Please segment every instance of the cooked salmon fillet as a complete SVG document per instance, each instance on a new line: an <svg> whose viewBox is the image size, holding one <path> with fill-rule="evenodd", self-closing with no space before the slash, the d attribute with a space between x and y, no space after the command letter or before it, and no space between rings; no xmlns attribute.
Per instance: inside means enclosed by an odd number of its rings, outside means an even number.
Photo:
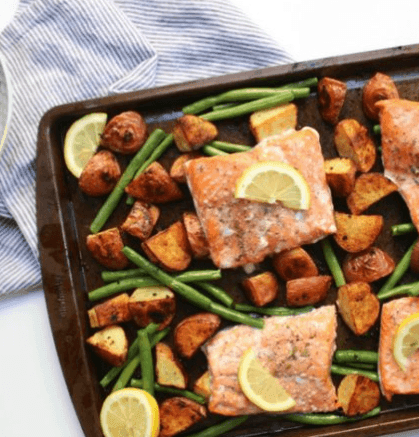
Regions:
<svg viewBox="0 0 419 437"><path fill-rule="evenodd" d="M419 394L419 351L416 351L410 358L405 372L400 368L393 356L393 344L394 336L400 323L408 316L419 311L419 297L405 297L385 303L382 307L379 347L379 363L378 367L379 371L381 389L384 396L390 401L394 394Z"/></svg>
<svg viewBox="0 0 419 437"><path fill-rule="evenodd" d="M297 403L289 412L326 412L335 410L338 406L336 391L330 376L330 369L335 346L337 320L335 306L329 305L301 315L280 317L276 316L265 318L265 326L262 330L242 325L237 325L219 332L203 347L207 356L211 381L211 395L209 401L209 410L214 413L230 416L261 413L262 411L248 400L241 390L237 376L241 357L249 348L253 348L262 365L275 376Z"/></svg>
<svg viewBox="0 0 419 437"><path fill-rule="evenodd" d="M419 229L419 102L415 102L402 99L390 99L377 102L376 105L379 109L379 114L381 130L382 158L385 171L384 175L398 186L398 190L408 206L412 220L417 229Z"/></svg>
<svg viewBox="0 0 419 437"><path fill-rule="evenodd" d="M254 147L251 151L222 156L200 158L186 162L185 167L187 180L194 202L197 214L201 222L208 241L211 259L220 268L231 268L247 264L260 262L268 255L305 244L315 242L336 231L331 194L325 178L324 163L318 134L313 128L304 128L300 131L290 130L284 134L267 138ZM298 169L306 179L310 188L311 204L308 210L295 211L278 204L261 203L244 199L236 199L234 195L237 181L243 172L251 165L260 161L278 161L287 163Z"/></svg>

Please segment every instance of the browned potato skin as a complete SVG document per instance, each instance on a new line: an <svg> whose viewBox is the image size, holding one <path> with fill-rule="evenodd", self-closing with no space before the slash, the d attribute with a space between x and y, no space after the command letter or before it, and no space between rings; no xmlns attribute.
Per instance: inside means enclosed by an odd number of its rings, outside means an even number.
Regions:
<svg viewBox="0 0 419 437"><path fill-rule="evenodd" d="M303 277L310 277L319 275L318 269L312 257L301 247L295 248L281 252L273 256L272 260L274 269L283 280L287 281Z"/></svg>
<svg viewBox="0 0 419 437"><path fill-rule="evenodd" d="M83 170L78 181L79 187L85 194L95 197L105 195L111 192L115 186L121 175L121 170L118 162L112 152L105 150L101 150L90 159Z"/></svg>
<svg viewBox="0 0 419 437"><path fill-rule="evenodd" d="M346 416L353 416L365 414L378 406L380 401L380 390L378 384L364 376L352 374L344 377L339 385L337 393L338 395L338 400Z"/></svg>
<svg viewBox="0 0 419 437"><path fill-rule="evenodd" d="M410 262L410 269L415 273L419 274L419 240L414 246L412 252Z"/></svg>
<svg viewBox="0 0 419 437"><path fill-rule="evenodd" d="M191 251L187 237L185 228L182 222L178 221L173 224L168 228L154 235L150 238L142 243L142 247L152 262L158 263L164 269L171 272L185 270L189 265L192 259Z"/></svg>
<svg viewBox="0 0 419 437"><path fill-rule="evenodd" d="M218 135L218 129L213 123L198 116L190 114L186 114L177 120L177 122L173 129L174 142L181 152L187 152L198 149L208 143L214 140Z"/></svg>
<svg viewBox="0 0 419 437"><path fill-rule="evenodd" d="M290 306L300 306L311 305L320 302L326 298L332 282L332 276L321 275L320 276L308 277L291 280L286 282L286 294L287 304Z"/></svg>
<svg viewBox="0 0 419 437"><path fill-rule="evenodd" d="M121 230L125 231L131 235L136 237L143 241L150 237L160 215L160 210L157 206L145 203L141 201L136 201L133 206L127 217L121 226Z"/></svg>
<svg viewBox="0 0 419 437"><path fill-rule="evenodd" d="M199 313L188 317L181 321L176 327L174 333L174 343L176 349L180 355L186 358L191 358L208 339L216 332L220 325L221 319L217 315L210 313Z"/></svg>
<svg viewBox="0 0 419 437"><path fill-rule="evenodd" d="M360 281L370 283L387 276L392 273L395 267L395 262L386 252L377 247L371 247L363 251L347 256L342 265L342 269L347 282L353 282Z"/></svg>
<svg viewBox="0 0 419 437"><path fill-rule="evenodd" d="M94 258L102 265L108 268L117 270L120 269L124 269L129 263L129 261L125 255L121 252L124 246L122 238L118 228L111 228L96 234L87 235L86 246Z"/></svg>
<svg viewBox="0 0 419 437"><path fill-rule="evenodd" d="M336 242L340 247L348 252L353 253L360 252L372 246L383 229L384 223L383 217L379 215L358 215L335 212L335 219L337 231L334 235L334 238Z"/></svg>
<svg viewBox="0 0 419 437"><path fill-rule="evenodd" d="M124 154L132 154L137 152L143 145L147 138L147 127L142 115L134 111L126 111L112 118L106 125L102 135L100 145L105 148Z"/></svg>
<svg viewBox="0 0 419 437"><path fill-rule="evenodd" d="M352 191L355 185L356 173L357 169L355 164L352 159L346 158L334 158L326 160L324 165L327 182L334 196L339 197L347 197Z"/></svg>
<svg viewBox="0 0 419 437"><path fill-rule="evenodd" d="M190 212L185 212L182 216L183 223L186 231L188 241L194 258L201 259L208 257L209 253L209 249L208 242L205 235L200 221L196 213Z"/></svg>
<svg viewBox="0 0 419 437"><path fill-rule="evenodd" d="M127 293L123 293L113 298L107 300L102 303L96 305L88 311L89 320L91 328L99 328L120 323L129 321L132 317L129 308L128 301L129 303L129 297Z"/></svg>
<svg viewBox="0 0 419 437"><path fill-rule="evenodd" d="M129 301L129 307L133 320L138 327L145 327L151 323L158 323L159 325L158 331L167 327L173 321L176 311L176 299L174 294L167 298L144 301L139 301L135 300L135 290Z"/></svg>
<svg viewBox="0 0 419 437"><path fill-rule="evenodd" d="M98 355L111 365L118 367L124 364L126 360L128 352L128 340L124 331L123 328L117 325L110 325L97 332L86 340L86 341L92 348L97 355Z"/></svg>
<svg viewBox="0 0 419 437"><path fill-rule="evenodd" d="M347 88L345 83L329 77L323 77L318 84L318 89L320 114L325 121L333 125L337 123L342 108L345 100Z"/></svg>
<svg viewBox="0 0 419 437"><path fill-rule="evenodd" d="M367 173L361 175L356 179L354 189L347 199L347 203L348 207L353 214L360 214L365 211L371 206L380 200L393 192L397 192L398 188L393 182L386 178L383 174L375 172Z"/></svg>
<svg viewBox="0 0 419 437"><path fill-rule="evenodd" d="M379 110L376 106L377 101L395 98L399 98L399 94L396 86L392 79L387 75L377 72L366 84L363 89L362 101L365 114L370 119L377 121L379 120Z"/></svg>
<svg viewBox="0 0 419 437"><path fill-rule="evenodd" d="M354 119L343 119L335 126L334 137L335 145L340 157L344 157L352 159L356 166L358 171L363 172L367 172L371 170L376 160L376 148L374 143L368 132L367 128Z"/></svg>
<svg viewBox="0 0 419 437"><path fill-rule="evenodd" d="M370 285L366 282L352 282L338 288L338 294L337 305L342 318L348 327L358 336L366 333L374 325L378 318L380 309L380 303L377 297L372 292Z"/></svg>
<svg viewBox="0 0 419 437"><path fill-rule="evenodd" d="M209 399L209 398L211 394L211 379L209 371L207 371L199 377L195 382L193 387L193 391L197 394L198 394L204 397L205 399Z"/></svg>
<svg viewBox="0 0 419 437"><path fill-rule="evenodd" d="M264 272L254 276L246 279L241 283L249 300L256 306L260 307L265 305L271 302L278 296L279 292L279 285L277 280L274 274L270 272Z"/></svg>
<svg viewBox="0 0 419 437"><path fill-rule="evenodd" d="M197 152L191 152L189 153L183 153L173 162L169 172L170 176L175 182L180 183L186 183L186 175L185 171L184 164L189 161L203 156Z"/></svg>
<svg viewBox="0 0 419 437"><path fill-rule="evenodd" d="M159 408L160 416L160 432L159 437L171 437L189 428L203 419L206 418L207 414L205 407L185 397L172 397L167 399L161 403Z"/></svg>
<svg viewBox="0 0 419 437"><path fill-rule="evenodd" d="M157 343L155 351L156 355L156 382L161 385L173 387L181 389L186 389L188 381L188 377L181 363L177 359L173 351L170 346L161 342Z"/></svg>
<svg viewBox="0 0 419 437"><path fill-rule="evenodd" d="M137 199L147 203L165 203L179 200L183 198L183 193L175 181L171 178L169 174L159 162L152 162L144 172L130 182L125 189L126 193Z"/></svg>

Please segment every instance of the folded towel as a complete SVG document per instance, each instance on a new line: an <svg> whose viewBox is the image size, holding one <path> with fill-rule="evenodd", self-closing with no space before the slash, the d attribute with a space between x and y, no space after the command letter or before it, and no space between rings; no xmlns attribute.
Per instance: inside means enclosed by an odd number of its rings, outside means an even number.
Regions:
<svg viewBox="0 0 419 437"><path fill-rule="evenodd" d="M42 288L38 251L35 196L35 165L37 129L42 115L53 106L79 100L192 80L291 62L292 58L267 35L231 4L223 0L21 0L17 15L0 36L0 48L10 73L13 96L12 116L0 164L0 298Z"/></svg>

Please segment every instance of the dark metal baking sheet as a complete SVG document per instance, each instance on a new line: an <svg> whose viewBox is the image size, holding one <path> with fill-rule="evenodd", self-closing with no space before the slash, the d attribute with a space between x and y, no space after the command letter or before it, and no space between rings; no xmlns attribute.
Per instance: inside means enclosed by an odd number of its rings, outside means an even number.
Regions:
<svg viewBox="0 0 419 437"><path fill-rule="evenodd" d="M89 198L78 190L76 181L66 169L62 152L64 135L71 123L81 116L92 112L103 111L108 113L109 118L125 110L136 110L144 115L151 131L158 126L169 132L184 105L200 98L234 88L279 85L312 77L330 76L346 81L349 92L340 118L355 118L372 130L373 125L363 114L361 104L362 86L377 71L385 72L393 78L403 99L419 100L419 44L347 56L330 58L269 68L75 103L53 108L45 114L39 126L37 168L37 215L40 255L46 302L55 343L67 385L85 435L89 437L100 437L99 413L102 402L107 392L102 390L98 382L108 369L86 346L85 339L91 334L86 311L92 306L87 299L87 292L101 285L100 272L102 268L89 256L84 243L89 231L89 226L103 199ZM379 417L346 425L323 427L306 427L283 421L279 416L254 416L240 428L231 432L230 436L330 436L339 434L347 436L369 435L374 436L411 429L419 428L419 396L396 396L391 404L382 399L383 412ZM398 194L392 194L367 212L383 214L386 227L376 243L399 259L412 240L412 236L393 238L390 233L390 225L410 220L407 208ZM317 110L317 96L314 91L308 98L296 102L299 108L298 127L311 126L319 131L324 154L328 158L336 155L333 143L333 128L322 121ZM216 123L220 132L219 139L249 145L256 144L248 128L248 116ZM377 348L378 325L366 336L355 338L341 322L338 329L338 348ZM246 301L238 284L245 274L241 268L227 273L219 283L238 300ZM183 211L192 209L192 202L187 200L174 207L163 207L157 231L178 219ZM204 355L199 355L192 363L184 362L193 380L205 367ZM122 203L105 227L117 226L128 212L128 206ZM314 256L321 272L328 272L318 244L307 248ZM185 302L181 302L176 321L196 310ZM174 146L161 160L168 167L177 153ZM221 418L212 416L193 429L199 429ZM192 268L211 268L211 262L193 263ZM333 288L326 303L335 301L337 291ZM344 210L346 205L336 203L337 210ZM270 268L269 261L265 261L261 267ZM134 328L127 327L130 336L134 334ZM138 242L130 241L134 248L139 248ZM281 295L276 303L284 303ZM381 170L378 161L375 170ZM338 250L338 255L342 258L344 254Z"/></svg>

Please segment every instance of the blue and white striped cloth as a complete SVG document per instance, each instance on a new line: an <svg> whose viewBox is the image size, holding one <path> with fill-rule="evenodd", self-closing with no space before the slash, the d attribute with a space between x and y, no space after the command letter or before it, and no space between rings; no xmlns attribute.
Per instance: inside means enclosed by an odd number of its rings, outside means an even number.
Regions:
<svg viewBox="0 0 419 437"><path fill-rule="evenodd" d="M0 298L42 288L37 242L35 194L35 164L37 128L42 115L53 106L78 100L169 84L292 62L292 58L267 35L231 4L223 0L21 0L17 15L0 36L0 50L4 56L12 81L13 98L12 115L4 150L0 160Z"/></svg>

